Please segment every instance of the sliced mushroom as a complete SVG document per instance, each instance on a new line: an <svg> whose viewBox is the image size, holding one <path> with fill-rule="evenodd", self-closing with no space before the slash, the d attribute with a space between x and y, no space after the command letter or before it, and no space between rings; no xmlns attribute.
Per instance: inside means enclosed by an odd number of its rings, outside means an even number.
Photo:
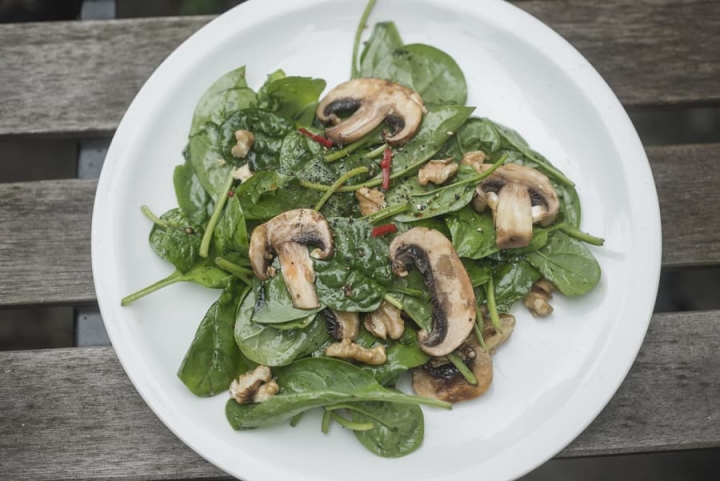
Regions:
<svg viewBox="0 0 720 481"><path fill-rule="evenodd" d="M383 300L378 309L370 313L366 314L364 321L365 326L371 334L378 338L385 340L389 337L394 340L401 338L404 331L404 321L402 317L402 311L388 302Z"/></svg>
<svg viewBox="0 0 720 481"><path fill-rule="evenodd" d="M325 129L326 136L339 146L354 142L366 136L385 120L394 131L384 139L387 143L394 146L402 145L415 135L421 123L424 110L422 99L415 91L396 83L376 78L358 78L341 84L331 90L319 104L316 113L318 120L324 124L334 125ZM346 120L341 120L337 113L354 111Z"/></svg>
<svg viewBox="0 0 720 481"><path fill-rule="evenodd" d="M507 164L497 169L477 186L473 207L481 213L487 205L492 208L496 232L496 244L500 249L524 247L529 245L533 235L532 224L539 223L543 226L548 226L554 221L559 209L558 196L548 178L543 174L535 169L515 164ZM490 164L471 164L481 173L492 167Z"/></svg>
<svg viewBox="0 0 720 481"><path fill-rule="evenodd" d="M516 322L515 317L509 314L503 313L499 313L501 331L497 330L489 317L483 318L483 330L482 335L486 346L490 353L494 354L498 347L509 339L514 329Z"/></svg>
<svg viewBox="0 0 720 481"><path fill-rule="evenodd" d="M416 227L396 237L390 245L390 258L394 274L401 276L407 275L407 264L415 264L429 289L432 297L432 326L429 334L425 329L418 331L418 342L421 349L432 356L441 356L449 354L462 344L472 329L476 318L474 291L469 277L451 242L440 232L428 228Z"/></svg>
<svg viewBox="0 0 720 481"><path fill-rule="evenodd" d="M437 185L445 183L450 177L454 176L458 169L458 166L451 157L443 160L431 160L420 169L418 173L418 181L420 185L426 185L430 182Z"/></svg>
<svg viewBox="0 0 720 481"><path fill-rule="evenodd" d="M533 315L540 317L548 317L553 311L553 307L549 302L552 298L552 294L556 289L553 283L546 278L542 278L535 283L534 283L524 300L526 307L530 310Z"/></svg>
<svg viewBox="0 0 720 481"><path fill-rule="evenodd" d="M356 340L358 336L360 324L359 313L355 312L350 312L336 311L328 308L323 311L327 322L327 329L330 336L339 341L345 339Z"/></svg>
<svg viewBox="0 0 720 481"><path fill-rule="evenodd" d="M476 398L485 393L491 385L493 377L492 361L489 354L479 345L472 335L460 351L464 351L464 361L476 377L478 384L474 386L468 382L451 362L435 366L430 362L413 370L412 375L413 390L420 396L455 403Z"/></svg>
<svg viewBox="0 0 720 481"><path fill-rule="evenodd" d="M270 263L275 255L278 256L283 276L294 306L301 309L313 309L320 306L314 284L315 275L311 257L325 259L333 255L334 249L330 227L327 221L319 212L309 209L296 209L281 214L254 229L251 238L249 248L249 257L252 269L259 279L266 280L274 275L273 269ZM309 254L306 245L314 245L318 247Z"/></svg>

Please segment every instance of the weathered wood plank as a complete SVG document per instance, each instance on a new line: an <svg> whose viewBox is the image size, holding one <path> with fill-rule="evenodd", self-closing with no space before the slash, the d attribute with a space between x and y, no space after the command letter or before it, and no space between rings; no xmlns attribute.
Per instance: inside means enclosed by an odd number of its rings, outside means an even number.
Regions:
<svg viewBox="0 0 720 481"><path fill-rule="evenodd" d="M79 304L95 301L90 262L90 221L96 181L84 180L65 180L34 183L0 184L0 205L14 207L0 209L0 261L4 275L0 277L0 306L51 304ZM647 149L659 192L663 226L663 267L720 265L720 211L714 207L720 203L720 144L691 146L655 147Z"/></svg>
<svg viewBox="0 0 720 481"><path fill-rule="evenodd" d="M93 22L48 23L0 26L0 135L22 135L35 134L68 136L106 134L113 131L127 106L142 84L154 69L177 46L212 17L181 17ZM606 2L520 1L518 6L546 22L576 46L604 75L626 106L720 104L720 57L716 48L715 35L720 29L720 2L695 2L690 3L662 0L635 2L616 0Z"/></svg>
<svg viewBox="0 0 720 481"><path fill-rule="evenodd" d="M171 434L142 401L123 372L111 348L79 348L63 350L0 352L0 470L6 479L93 479L116 480L213 478L224 476L221 472L201 459ZM655 315L642 350L626 380L612 401L590 427L558 456L565 457L673 450L720 446L720 408L716 401L720 394L720 311Z"/></svg>

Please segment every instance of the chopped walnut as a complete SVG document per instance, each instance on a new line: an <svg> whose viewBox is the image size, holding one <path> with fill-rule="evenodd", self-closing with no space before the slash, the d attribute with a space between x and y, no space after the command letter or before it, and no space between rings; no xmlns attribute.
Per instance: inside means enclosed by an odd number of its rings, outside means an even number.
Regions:
<svg viewBox="0 0 720 481"><path fill-rule="evenodd" d="M509 314L500 313L500 326L503 332L497 331L489 317L484 318L483 330L482 335L487 348L493 355L497 349L497 347L509 339L514 329L516 322L515 317Z"/></svg>
<svg viewBox="0 0 720 481"><path fill-rule="evenodd" d="M418 173L418 180L421 185L426 185L431 182L437 185L443 184L445 182L456 173L458 169L458 165L451 158L440 160L431 160L420 169Z"/></svg>
<svg viewBox="0 0 720 481"><path fill-rule="evenodd" d="M239 130L235 132L235 137L237 141L236 145L232 147L231 152L232 155L237 158L245 158L248 154L254 143L255 139L254 135L250 131L244 130Z"/></svg>
<svg viewBox="0 0 720 481"><path fill-rule="evenodd" d="M360 210L362 216L366 216L374 213L382 209L385 205L385 197L384 193L377 189L371 189L367 187L363 187L355 192L355 197L358 201Z"/></svg>
<svg viewBox="0 0 720 481"><path fill-rule="evenodd" d="M530 291L523 302L533 315L540 317L547 317L554 311L548 300L552 299L552 292L556 290L555 286L550 281L545 278L542 278L532 286Z"/></svg>
<svg viewBox="0 0 720 481"><path fill-rule="evenodd" d="M394 340L398 339L402 336L404 329L404 322L401 316L402 311L388 302L384 300L377 310L370 313L365 316L364 324L368 331L380 339L385 340L389 337Z"/></svg>
<svg viewBox="0 0 720 481"><path fill-rule="evenodd" d="M272 379L272 374L270 368L263 365L259 365L253 370L239 376L239 378L231 383L230 390L231 397L241 404L265 401L274 395L279 391L279 387L276 382Z"/></svg>
<svg viewBox="0 0 720 481"><path fill-rule="evenodd" d="M251 178L255 173L250 170L249 163L242 166L235 168L231 170L231 176L235 179L244 182Z"/></svg>
<svg viewBox="0 0 720 481"><path fill-rule="evenodd" d="M385 363L387 359L385 348L382 344L370 349L365 348L353 342L349 339L345 338L341 342L337 342L330 345L325 349L325 354L331 357L335 357L347 360L352 360L362 362L371 365L380 365Z"/></svg>
<svg viewBox="0 0 720 481"><path fill-rule="evenodd" d="M462 164L472 166L476 171L480 172L481 170L480 166L485 163L488 157L483 151L471 151L465 153L461 161Z"/></svg>

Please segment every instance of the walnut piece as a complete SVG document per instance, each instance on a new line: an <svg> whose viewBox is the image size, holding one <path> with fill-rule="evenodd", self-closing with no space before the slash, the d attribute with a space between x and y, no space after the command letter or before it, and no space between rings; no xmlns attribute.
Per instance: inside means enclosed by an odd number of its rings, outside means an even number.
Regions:
<svg viewBox="0 0 720 481"><path fill-rule="evenodd" d="M379 345L370 349L365 348L353 342L350 339L346 338L340 342L334 343L328 346L325 350L325 354L330 357L334 357L349 360L359 361L371 365L380 365L385 363L387 359L384 345Z"/></svg>
<svg viewBox="0 0 720 481"><path fill-rule="evenodd" d="M359 203L359 208L362 216L366 216L374 213L382 209L385 205L385 198L384 193L377 189L371 189L367 187L363 187L355 192L355 197Z"/></svg>
<svg viewBox="0 0 720 481"><path fill-rule="evenodd" d="M458 165L451 158L440 160L431 160L420 169L418 173L418 180L421 185L426 185L431 182L437 185L443 184L445 182L456 173L458 169Z"/></svg>
<svg viewBox="0 0 720 481"><path fill-rule="evenodd" d="M251 178L255 173L250 170L249 163L242 166L235 168L231 170L231 174L234 179L244 182Z"/></svg>
<svg viewBox="0 0 720 481"><path fill-rule="evenodd" d="M476 171L481 172L480 166L485 163L488 157L483 151L471 151L465 153L461 161L462 164L472 166Z"/></svg>
<svg viewBox="0 0 720 481"><path fill-rule="evenodd" d="M231 152L232 155L237 158L245 158L254 144L255 138L253 134L249 131L245 130L239 130L235 132L235 137L237 141L236 145L232 147Z"/></svg>
<svg viewBox="0 0 720 481"><path fill-rule="evenodd" d="M279 391L279 387L272 377L271 371L269 367L263 365L259 365L253 370L239 376L239 378L231 383L230 390L231 397L241 404L245 404L253 402L261 402L265 401L274 395Z"/></svg>
<svg viewBox="0 0 720 481"><path fill-rule="evenodd" d="M526 306L534 316L543 317L549 316L553 312L553 308L548 301L552 298L552 292L556 290L555 286L550 281L545 278L541 278L532 286L530 291L525 298L524 302Z"/></svg>
<svg viewBox="0 0 720 481"><path fill-rule="evenodd" d="M386 340L388 336L395 341L400 338L404 331L404 321L401 316L402 311L388 302L384 300L377 310L373 311L365 316L364 324L368 331L378 338Z"/></svg>

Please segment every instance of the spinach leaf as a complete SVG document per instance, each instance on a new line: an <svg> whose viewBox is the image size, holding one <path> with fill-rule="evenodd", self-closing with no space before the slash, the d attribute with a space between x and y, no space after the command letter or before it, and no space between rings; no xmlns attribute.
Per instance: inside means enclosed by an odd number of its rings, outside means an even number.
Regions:
<svg viewBox="0 0 720 481"><path fill-rule="evenodd" d="M173 182L178 204L184 215L190 222L198 224L205 224L212 212L214 203L203 187L193 169L190 159L190 150L188 145L183 153L185 157L185 163L176 166L173 175Z"/></svg>
<svg viewBox="0 0 720 481"><path fill-rule="evenodd" d="M421 446L424 434L424 420L422 409L416 405L408 405L389 402L360 402L347 406L350 410L352 421L360 423L375 423L375 428L365 431L354 431L355 436L367 449L373 453L386 458L395 458L404 456L413 452Z"/></svg>
<svg viewBox="0 0 720 481"><path fill-rule="evenodd" d="M451 157L456 160L460 160L466 152L480 150L482 150L488 153L498 152L502 146L502 140L493 123L489 119L473 117L467 120L462 126L458 128L455 136L447 141L440 151L439 156L443 158Z"/></svg>
<svg viewBox="0 0 720 481"><path fill-rule="evenodd" d="M459 256L471 259L480 259L498 251L496 244L496 234L493 222L492 213L489 211L479 213L469 206L464 207L464 208L445 216L445 221L451 233L453 244Z"/></svg>
<svg viewBox="0 0 720 481"><path fill-rule="evenodd" d="M495 291L495 299L498 311L509 312L513 304L527 295L534 282L541 278L540 272L527 262L523 260L518 260L511 262L503 263L498 266L493 276Z"/></svg>
<svg viewBox="0 0 720 481"><path fill-rule="evenodd" d="M325 80L306 77L299 77L291 76L274 80L267 85L258 101L259 107L275 111L286 116L294 121L298 126L310 126L314 120L315 112L319 97L326 85Z"/></svg>
<svg viewBox="0 0 720 481"><path fill-rule="evenodd" d="M227 73L214 82L212 86L206 91L197 103L193 117L190 135L198 133L209 122L219 125L229 113L239 109L253 106L256 100L255 93L247 87L245 79L245 68L244 66Z"/></svg>
<svg viewBox="0 0 720 481"><path fill-rule="evenodd" d="M527 260L558 288L561 293L568 296L579 296L588 292L599 282L601 274L600 267L593 255L584 244L560 231L555 231L550 234L548 242L544 247L537 251L526 255Z"/></svg>
<svg viewBox="0 0 720 481"><path fill-rule="evenodd" d="M276 81L286 77L285 72L281 69L279 69L269 74L268 73L266 80L258 91L258 98L263 98L267 97L267 91L272 83Z"/></svg>
<svg viewBox="0 0 720 481"><path fill-rule="evenodd" d="M246 359L235 344L233 332L237 310L245 294L239 283L231 283L222 293L218 301L212 304L200 324L193 340L182 362L177 375L193 394L200 396L211 396L226 391L233 379L241 373L253 368L254 364Z"/></svg>
<svg viewBox="0 0 720 481"><path fill-rule="evenodd" d="M199 249L204 230L201 225L189 223L180 209L176 208L163 214L160 219L165 224L154 224L149 235L149 242L154 252L160 257L170 262L182 273L190 271L199 258Z"/></svg>
<svg viewBox="0 0 720 481"><path fill-rule="evenodd" d="M411 44L395 49L390 56L386 56L374 69L373 76L382 78L402 84L416 91L420 96L426 106L447 105L454 104L463 105L467 98L467 86L463 72L453 58L444 52L432 46L421 44Z"/></svg>
<svg viewBox="0 0 720 481"><path fill-rule="evenodd" d="M490 267L479 262L468 259L461 259L466 270L470 278L473 287L477 287L486 284L493 274L493 273Z"/></svg>
<svg viewBox="0 0 720 481"><path fill-rule="evenodd" d="M219 147L220 132L218 127L212 123L208 123L201 130L194 134L189 139L189 156L192 167L198 181L210 197L215 198L222 193L222 189L229 172L232 166L226 162Z"/></svg>
<svg viewBox="0 0 720 481"><path fill-rule="evenodd" d="M576 228L579 228L581 220L581 206L578 194L575 188L564 184L561 184L551 179L551 181L559 197L560 203L560 215L565 222Z"/></svg>
<svg viewBox="0 0 720 481"><path fill-rule="evenodd" d="M227 200L226 206L220 219L217 224L213 233L214 237L215 245L219 255L224 255L230 252L234 252L243 257L247 256L249 243L248 234L245 218L240 202L236 195Z"/></svg>
<svg viewBox="0 0 720 481"><path fill-rule="evenodd" d="M335 253L333 257L325 260L313 259L316 276L316 288L321 303L337 311L366 312L377 309L387 291L382 283L391 283L393 278L390 268L388 245L384 239L372 237L373 225L364 220L348 218L329 218L328 221L334 233Z"/></svg>
<svg viewBox="0 0 720 481"><path fill-rule="evenodd" d="M392 168L393 173L400 171L412 170L433 157L445 143L468 118L474 110L474 107L467 107L460 105L448 105L429 109L428 113L424 117L420 128L414 137L400 149L396 150L393 155Z"/></svg>
<svg viewBox="0 0 720 481"><path fill-rule="evenodd" d="M235 196L239 198L240 204L247 220L263 220L272 218L288 210L305 207L312 208L323 193L303 188L296 178L266 171L267 172L258 172L249 179L238 186L235 190Z"/></svg>
<svg viewBox="0 0 720 481"><path fill-rule="evenodd" d="M375 24L370 37L365 46L360 58L360 77L377 77L376 70L381 63L385 61L396 49L402 47L403 43L394 22L380 22Z"/></svg>
<svg viewBox="0 0 720 481"><path fill-rule="evenodd" d="M281 323L272 324L272 327L278 330L283 330L304 329L316 320L317 316L315 314L302 318L292 320Z"/></svg>
<svg viewBox="0 0 720 481"><path fill-rule="evenodd" d="M476 184L465 182L479 174L469 165L460 165L456 175L451 183L439 187L432 184L421 186L416 176L408 179L391 190L386 197L386 202L388 206L405 203L409 203L411 209L395 216L395 220L402 222L411 222L443 215L461 209L470 203L475 192Z"/></svg>
<svg viewBox="0 0 720 481"><path fill-rule="evenodd" d="M237 159L232 156L231 149L237 142L235 135L236 130L247 130L253 133L255 140L253 146L247 156L247 160L253 172L277 169L280 152L282 147L283 139L290 131L294 130L294 125L291 119L274 111L256 108L248 108L236 112L226 119L222 124L219 131L218 149L226 161L230 163L236 163Z"/></svg>
<svg viewBox="0 0 720 481"><path fill-rule="evenodd" d="M279 263L276 258L274 263L277 273L274 277L262 282L256 281L253 288L256 300L252 321L259 324L269 324L273 326L295 320L311 317L324 308L324 306L310 310L294 308L292 300L281 272Z"/></svg>
<svg viewBox="0 0 720 481"><path fill-rule="evenodd" d="M299 329L276 329L270 326L263 325L252 322L253 313L256 303L255 291L251 291L245 298L240 307L235 325L235 342L246 357L255 362L269 366L277 366L289 364L301 357L311 353L328 340L327 327L323 317L319 316L305 328Z"/></svg>
<svg viewBox="0 0 720 481"><path fill-rule="evenodd" d="M427 354L421 350L417 343L417 331L410 326L406 324L402 337L396 342L386 342L386 352L387 360L384 364L375 366L369 365L362 365L361 369L371 375L381 384L386 386L395 384L402 374L415 367L425 364L429 358Z"/></svg>
<svg viewBox="0 0 720 481"><path fill-rule="evenodd" d="M358 401L385 401L406 404L425 404L446 407L446 403L400 393L383 387L368 374L352 364L336 359L319 357L302 359L275 371L277 382L280 387L280 392L263 403L239 404L231 398L226 405L226 416L233 429L250 429L279 423L287 421L296 415L311 408Z"/></svg>
<svg viewBox="0 0 720 481"><path fill-rule="evenodd" d="M336 179L333 177L331 167L322 161L323 150L322 146L308 137L296 131L292 131L284 137L279 156L277 172L284 175L294 175L301 179L324 183L323 182L331 183ZM318 168L325 170L325 177L321 177L321 180L314 178L306 178L307 174L317 175L314 171ZM312 162L313 166L305 174L305 167Z"/></svg>

